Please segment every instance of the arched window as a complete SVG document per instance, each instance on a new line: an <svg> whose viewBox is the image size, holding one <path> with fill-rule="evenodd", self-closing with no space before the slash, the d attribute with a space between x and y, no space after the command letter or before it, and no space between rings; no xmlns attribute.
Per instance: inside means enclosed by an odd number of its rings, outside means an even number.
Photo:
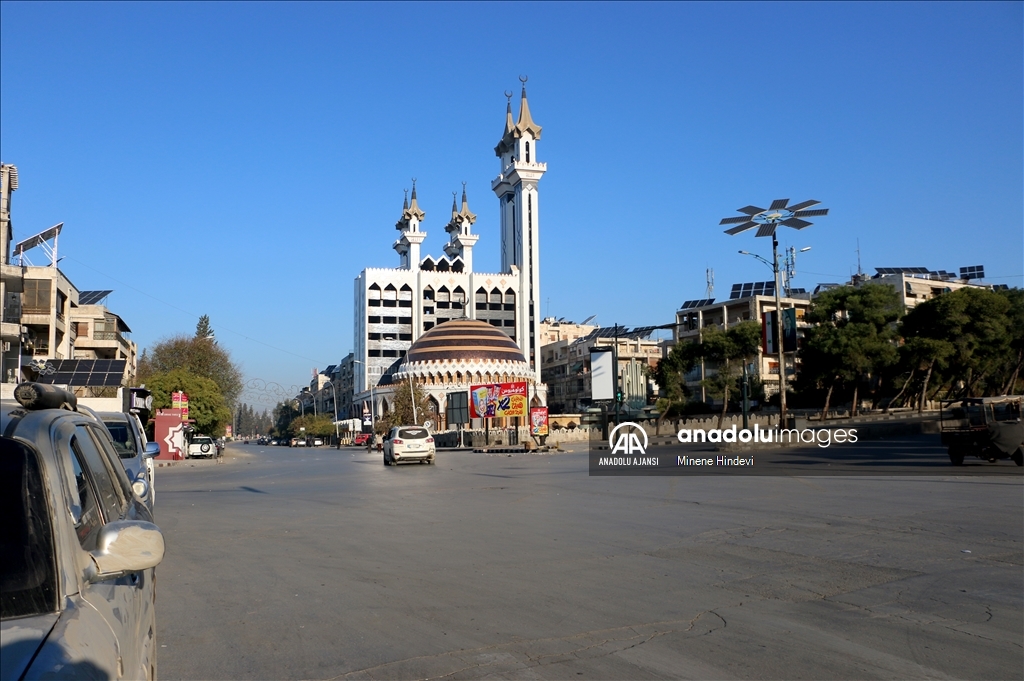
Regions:
<svg viewBox="0 0 1024 681"><path fill-rule="evenodd" d="M531 162L531 148L530 143L528 140L525 147L526 151L526 162L529 163Z"/></svg>

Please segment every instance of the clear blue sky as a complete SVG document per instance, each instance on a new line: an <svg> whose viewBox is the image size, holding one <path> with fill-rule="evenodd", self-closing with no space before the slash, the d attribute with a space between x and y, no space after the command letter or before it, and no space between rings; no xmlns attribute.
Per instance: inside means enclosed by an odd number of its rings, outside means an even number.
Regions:
<svg viewBox="0 0 1024 681"><path fill-rule="evenodd" d="M19 166L21 185L12 202L16 240L63 221L60 265L80 290L114 288L108 305L129 323L141 348L173 333L194 331L197 315L209 314L218 338L251 377L296 386L352 350L353 281L363 267L395 267L394 239L404 190L416 176L428 234L424 253L441 254L452 193L466 180L481 239L475 251L478 271L498 269L497 200L488 188L499 167L493 151L503 127L506 90L519 91L517 75L528 74L531 111L544 130L539 155L549 166L541 186L542 312L579 321L594 313L602 325L667 323L684 300L703 297L706 267L715 268L717 298L727 298L731 283L770 279L770 271L738 249L770 255L769 240L724 235L718 221L746 204L765 205L774 198L819 199L832 212L801 233L783 229L782 244L814 248L799 259L796 286L846 280L856 268L858 238L863 267L916 266L947 270L983 263L991 283L1024 284L1022 3L1003 3L371 4L172 3L56 4L3 2L0 6L0 122L2 160ZM269 398L253 392L247 399L259 405Z"/></svg>

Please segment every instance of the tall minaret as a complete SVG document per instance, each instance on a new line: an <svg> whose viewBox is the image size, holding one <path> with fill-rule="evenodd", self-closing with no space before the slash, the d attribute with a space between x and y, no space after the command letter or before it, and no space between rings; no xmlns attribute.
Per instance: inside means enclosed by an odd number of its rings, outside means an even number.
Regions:
<svg viewBox="0 0 1024 681"><path fill-rule="evenodd" d="M462 203L461 212L457 208L453 192L452 219L444 229L450 234L450 242L445 247L446 254L453 259L457 257L462 259L466 272L472 272L472 249L480 237L471 233L471 228L478 217L469 210L465 183L463 183Z"/></svg>
<svg viewBox="0 0 1024 681"><path fill-rule="evenodd" d="M500 173L492 183L492 189L499 198L501 213L501 255L503 272L519 271L520 277L520 289L517 296L517 329L516 340L536 374L536 380L540 381L539 334L540 291L539 260L539 201L538 184L546 170L546 164L538 161L537 147L542 128L533 121L528 104L525 86L528 78L520 76L523 85L518 121L512 124L511 93L505 92L508 99L505 130L494 152L500 158Z"/></svg>
<svg viewBox="0 0 1024 681"><path fill-rule="evenodd" d="M420 262L420 246L428 234L419 230L420 224L425 217L425 213L418 207L416 188L416 180L413 178L411 205L408 198L404 200L402 216L396 224L396 229L402 233L400 238L395 242L393 246L400 256L400 268L407 269L418 269Z"/></svg>

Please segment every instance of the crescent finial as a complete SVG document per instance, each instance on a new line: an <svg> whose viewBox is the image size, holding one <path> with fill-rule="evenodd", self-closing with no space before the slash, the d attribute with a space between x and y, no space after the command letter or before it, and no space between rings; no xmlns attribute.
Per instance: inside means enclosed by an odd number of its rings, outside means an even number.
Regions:
<svg viewBox="0 0 1024 681"><path fill-rule="evenodd" d="M526 76L520 75L519 78L520 82L525 85L525 84L528 80L528 77Z"/></svg>

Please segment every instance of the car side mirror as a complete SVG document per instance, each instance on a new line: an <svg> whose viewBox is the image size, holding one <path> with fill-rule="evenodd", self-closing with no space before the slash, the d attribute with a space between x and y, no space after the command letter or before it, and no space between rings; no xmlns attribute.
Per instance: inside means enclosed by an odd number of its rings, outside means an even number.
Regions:
<svg viewBox="0 0 1024 681"><path fill-rule="evenodd" d="M160 448L159 443L155 442L147 442L144 449L143 458L152 458L158 456L160 453Z"/></svg>
<svg viewBox="0 0 1024 681"><path fill-rule="evenodd" d="M89 554L93 564L87 571L87 581L94 583L117 578L127 574L154 567L161 562L164 555L165 546L161 531L155 524L142 521L114 521L105 525L100 529L97 548Z"/></svg>

